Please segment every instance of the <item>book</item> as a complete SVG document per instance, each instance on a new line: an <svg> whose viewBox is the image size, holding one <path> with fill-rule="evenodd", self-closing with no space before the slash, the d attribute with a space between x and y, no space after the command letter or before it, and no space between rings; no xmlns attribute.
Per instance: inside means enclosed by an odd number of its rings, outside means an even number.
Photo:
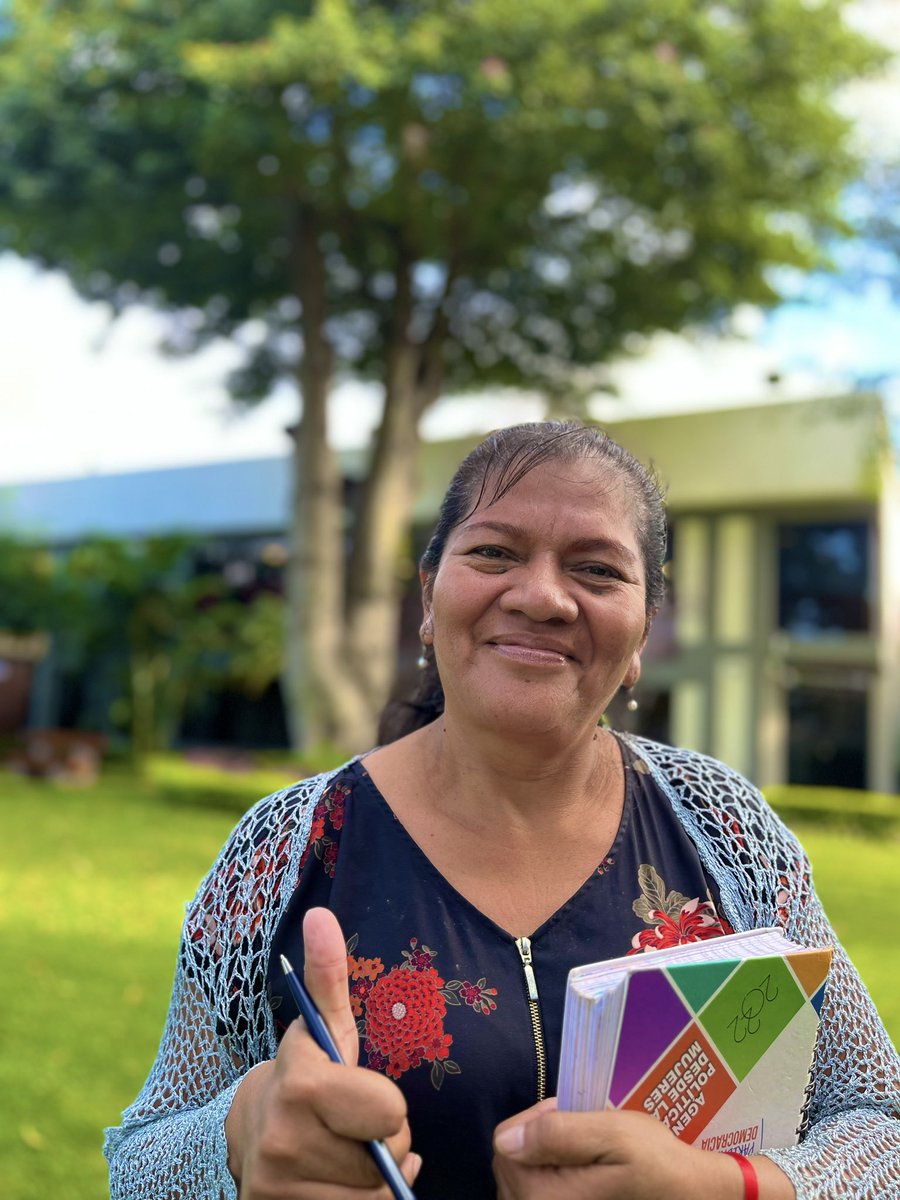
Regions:
<svg viewBox="0 0 900 1200"><path fill-rule="evenodd" d="M832 954L831 948L811 949L790 942L777 927L734 934L575 968L569 973L565 1005L558 1089L558 1108L573 1111L623 1109L649 1113L665 1123L679 1138L709 1150L730 1150L745 1154L796 1144L815 1046L822 1001Z"/></svg>

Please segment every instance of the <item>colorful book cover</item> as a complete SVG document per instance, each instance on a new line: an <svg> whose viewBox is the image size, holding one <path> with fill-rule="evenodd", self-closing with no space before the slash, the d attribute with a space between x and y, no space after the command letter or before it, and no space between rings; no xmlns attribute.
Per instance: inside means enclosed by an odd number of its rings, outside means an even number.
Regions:
<svg viewBox="0 0 900 1200"><path fill-rule="evenodd" d="M803 950L786 942L784 953L737 959L646 964L627 972L617 985L618 1003L582 1008L580 1016L581 1044L608 1056L607 1070L599 1072L600 1091L582 1086L565 1098L560 1087L561 1107L626 1109L653 1114L678 1136L707 1150L732 1150L751 1155L763 1148L795 1145L814 1049L831 950ZM586 1079L583 1061L577 1074Z"/></svg>

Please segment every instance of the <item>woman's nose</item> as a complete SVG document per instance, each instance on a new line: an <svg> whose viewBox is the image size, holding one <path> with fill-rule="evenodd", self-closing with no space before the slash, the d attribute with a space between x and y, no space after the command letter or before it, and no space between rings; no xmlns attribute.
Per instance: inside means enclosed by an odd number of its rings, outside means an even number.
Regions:
<svg viewBox="0 0 900 1200"><path fill-rule="evenodd" d="M504 612L519 612L536 621L562 620L569 622L574 621L578 614L578 605L569 588L565 575L557 565L548 562L522 563L507 575L509 585L500 598L500 605Z"/></svg>

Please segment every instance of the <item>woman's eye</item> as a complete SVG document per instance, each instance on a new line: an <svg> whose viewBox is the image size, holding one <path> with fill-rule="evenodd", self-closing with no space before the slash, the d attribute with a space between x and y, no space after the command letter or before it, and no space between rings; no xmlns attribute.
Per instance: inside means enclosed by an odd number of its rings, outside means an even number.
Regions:
<svg viewBox="0 0 900 1200"><path fill-rule="evenodd" d="M469 551L470 554L483 558L491 560L498 560L508 557L508 552L498 546L478 546Z"/></svg>
<svg viewBox="0 0 900 1200"><path fill-rule="evenodd" d="M602 564L589 564L584 569L589 578L600 580L617 580L621 578L620 573L613 568Z"/></svg>

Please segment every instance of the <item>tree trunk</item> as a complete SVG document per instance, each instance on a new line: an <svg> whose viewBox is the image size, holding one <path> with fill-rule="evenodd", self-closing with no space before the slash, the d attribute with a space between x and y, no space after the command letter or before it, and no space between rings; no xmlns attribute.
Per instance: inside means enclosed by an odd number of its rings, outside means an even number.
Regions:
<svg viewBox="0 0 900 1200"><path fill-rule="evenodd" d="M339 464L327 441L327 402L332 380L333 352L325 330L327 306L325 269L313 213L302 208L297 212L293 240L296 286L302 307L301 321L304 343L299 379L303 407L301 420L293 433L293 498L291 552L287 572L287 629L284 686L292 744L299 750L329 742L351 753L365 749L372 722L359 685L349 672L342 650L344 639L345 536L343 484Z"/></svg>
<svg viewBox="0 0 900 1200"><path fill-rule="evenodd" d="M384 406L370 468L355 521L350 567L346 564L343 480L326 436L326 408L332 377L332 350L325 331L327 297L325 268L312 215L299 211L294 244L304 348L300 374L303 414L294 438L294 497L291 558L288 569L288 628L285 683L292 742L298 749L328 742L357 753L373 745L379 713L387 698L396 672L399 592L403 576L403 556L417 489L419 448L418 422L425 408L438 397L441 385L441 348L446 329L444 315L438 311L432 335L424 345L409 340L412 305L411 262L398 247L397 286L386 365Z"/></svg>
<svg viewBox="0 0 900 1200"><path fill-rule="evenodd" d="M348 601L348 647L356 674L363 682L374 721L389 695L396 671L400 589L415 564L408 561L410 524L417 492L420 442L418 423L426 407L438 397L441 383L439 364L443 328L439 314L431 337L426 344L413 344L409 335L412 307L411 262L398 252L397 282L386 368L384 410L355 528Z"/></svg>
<svg viewBox="0 0 900 1200"><path fill-rule="evenodd" d="M354 535L354 544L348 612L348 652L363 686L374 719L387 699L396 669L398 626L398 600L403 579L409 575L403 561L416 491L419 441L414 380L416 350L406 347L390 368L382 420Z"/></svg>

